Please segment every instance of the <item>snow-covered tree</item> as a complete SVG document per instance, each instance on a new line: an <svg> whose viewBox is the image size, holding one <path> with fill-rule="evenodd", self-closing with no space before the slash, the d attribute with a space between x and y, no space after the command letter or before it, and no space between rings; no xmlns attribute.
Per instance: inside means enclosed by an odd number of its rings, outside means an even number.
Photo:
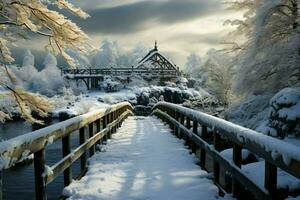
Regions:
<svg viewBox="0 0 300 200"><path fill-rule="evenodd" d="M15 78L10 71L7 66L14 61L10 49L10 44L14 44L21 39L29 39L28 33L31 33L47 37L49 42L46 48L55 54L60 53L71 65L74 64L72 58L64 50L68 48L72 48L84 52L88 48L84 45L88 38L84 32L82 32L78 26L69 20L62 14L52 9L56 6L60 9L64 9L82 18L87 18L88 16L85 12L64 0L53 0L49 1L31 0L2 0L0 3L0 12L1 16L0 23L0 88L2 91L0 97L6 96L10 96L14 98L22 114L23 118L30 122L42 122L33 118L30 111L34 111L38 113L42 116L46 116L49 109L49 105L46 100L39 96L27 92L17 87ZM0 109L0 119L9 118L9 113L6 112L6 109Z"/></svg>
<svg viewBox="0 0 300 200"><path fill-rule="evenodd" d="M130 51L126 51L122 48L120 46L117 41L113 41L106 39L102 41L100 49L95 52L94 55L90 55L91 59L91 65L99 68L116 67L129 67L134 66L142 59L144 55L146 55L147 51L145 47L141 45L138 45L135 47Z"/></svg>
<svg viewBox="0 0 300 200"><path fill-rule="evenodd" d="M202 61L200 57L200 56L195 53L191 53L187 58L187 60L185 66L184 72L190 75L195 78L201 78L203 73L203 71L201 67L202 65Z"/></svg>
<svg viewBox="0 0 300 200"><path fill-rule="evenodd" d="M231 102L233 96L232 91L232 84L234 79L235 71L233 66L231 62L231 57L227 56L218 51L212 49L207 52L207 56L208 58L206 62L204 63L202 68L206 75L206 80L205 84L208 90L213 94L226 106L228 106Z"/></svg>
<svg viewBox="0 0 300 200"><path fill-rule="evenodd" d="M238 64L240 68L236 86L237 91L252 93L258 93L273 92L290 85L299 84L300 76L299 61L300 63L300 39L299 24L300 16L298 0L243 0L230 3L230 8L237 9L245 9L244 19L234 20L226 22L237 26L235 33L242 34L245 38L244 43L239 45L241 50L238 55L240 58Z"/></svg>

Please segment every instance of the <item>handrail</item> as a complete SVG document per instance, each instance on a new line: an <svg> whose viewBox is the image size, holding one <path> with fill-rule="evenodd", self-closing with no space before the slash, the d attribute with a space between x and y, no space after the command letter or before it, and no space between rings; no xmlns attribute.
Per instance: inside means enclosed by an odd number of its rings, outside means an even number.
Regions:
<svg viewBox="0 0 300 200"><path fill-rule="evenodd" d="M91 157L95 152L95 144L112 136L110 135L115 132L125 118L130 115L133 115L133 108L130 103L124 102L108 107L110 108L96 110L73 118L47 127L0 143L0 171L11 167L16 163L21 161L26 158L31 154L34 154L34 164L36 188L36 199L47 199L46 192L46 186L56 178L60 173L64 172L64 180L65 186L69 185L72 181L71 164L78 159L81 158L81 174L84 174L86 170L86 151L89 150ZM62 139L63 158L51 167L50 168L51 173L47 172L45 165L45 150L46 146L50 145L58 139ZM72 134L79 129L79 134L80 146L71 152L70 135ZM2 191L0 186L0 194ZM0 196L0 200L3 198Z"/></svg>
<svg viewBox="0 0 300 200"><path fill-rule="evenodd" d="M278 167L295 177L300 178L300 148L274 138L262 134L210 115L174 104L164 102L160 102L153 107L153 114L167 121L176 134L183 133L187 138L193 150L195 144L201 149L201 160L200 162L203 168L205 165L205 154L208 154L212 156L214 160L214 164L215 182L218 183L219 175L219 169L220 165L226 168L228 172L235 176L234 181L238 181L251 191L258 199L268 199L272 197L276 194L277 184L277 167ZM265 188L261 188L247 178L239 168L241 167L241 156L242 148L245 148L257 155L265 160ZM234 163L228 162L219 152L222 138L225 138L233 144L233 157ZM206 140L208 127L212 130L214 147L212 147ZM201 136L198 135L198 123L202 128ZM285 147L289 144L289 148Z"/></svg>

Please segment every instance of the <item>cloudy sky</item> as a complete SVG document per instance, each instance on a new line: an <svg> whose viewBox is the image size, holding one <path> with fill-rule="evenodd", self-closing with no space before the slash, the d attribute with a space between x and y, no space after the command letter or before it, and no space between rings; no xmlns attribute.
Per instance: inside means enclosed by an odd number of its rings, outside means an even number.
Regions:
<svg viewBox="0 0 300 200"><path fill-rule="evenodd" d="M221 0L71 0L72 3L79 6L92 16L88 20L84 20L74 17L70 18L79 25L91 38L91 43L95 46L100 46L101 39L109 39L117 41L125 49L130 49L140 43L150 48L156 39L159 44L159 50L170 57L177 65L182 66L185 62L186 57L192 52L195 52L202 56L205 55L206 51L211 48L221 48L220 44L226 36L226 34L231 28L227 26L223 26L223 22L229 18L235 18L239 14L226 11ZM30 47L39 49L42 43L36 43L40 45Z"/></svg>

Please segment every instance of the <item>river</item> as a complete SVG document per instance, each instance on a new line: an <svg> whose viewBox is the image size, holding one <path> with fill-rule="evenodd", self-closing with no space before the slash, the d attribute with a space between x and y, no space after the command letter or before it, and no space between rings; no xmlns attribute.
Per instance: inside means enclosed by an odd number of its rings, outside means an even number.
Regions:
<svg viewBox="0 0 300 200"><path fill-rule="evenodd" d="M34 175L33 162L29 163L31 164L27 164L13 167L7 170L3 170L3 194L4 200L27 200L35 199L34 179ZM18 121L8 122L4 124L0 124L0 138L5 139L9 139L21 135L25 134L32 131L32 127L28 124L23 121L19 120ZM61 140L59 140L50 145L46 149L46 165L50 166L57 162L62 156L61 144ZM63 188L63 174L61 174L51 183L47 187L48 200L58 199L61 195ZM78 159L72 166L73 178L77 176L80 172L80 165ZM79 142L78 132L73 134L72 135L71 140L72 144L72 148L78 146ZM55 119L50 123L53 124L59 122L59 121Z"/></svg>

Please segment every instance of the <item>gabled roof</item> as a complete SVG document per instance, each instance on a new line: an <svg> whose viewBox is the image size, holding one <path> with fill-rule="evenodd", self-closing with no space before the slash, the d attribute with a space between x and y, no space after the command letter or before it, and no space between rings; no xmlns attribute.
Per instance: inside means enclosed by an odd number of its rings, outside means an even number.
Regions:
<svg viewBox="0 0 300 200"><path fill-rule="evenodd" d="M175 65L159 52L157 47L157 43L155 40L155 44L154 49L150 50L146 56L140 61L136 67L136 68L145 67L146 65L148 68L150 63L151 68L157 68L173 70L177 70L177 69L176 65Z"/></svg>

